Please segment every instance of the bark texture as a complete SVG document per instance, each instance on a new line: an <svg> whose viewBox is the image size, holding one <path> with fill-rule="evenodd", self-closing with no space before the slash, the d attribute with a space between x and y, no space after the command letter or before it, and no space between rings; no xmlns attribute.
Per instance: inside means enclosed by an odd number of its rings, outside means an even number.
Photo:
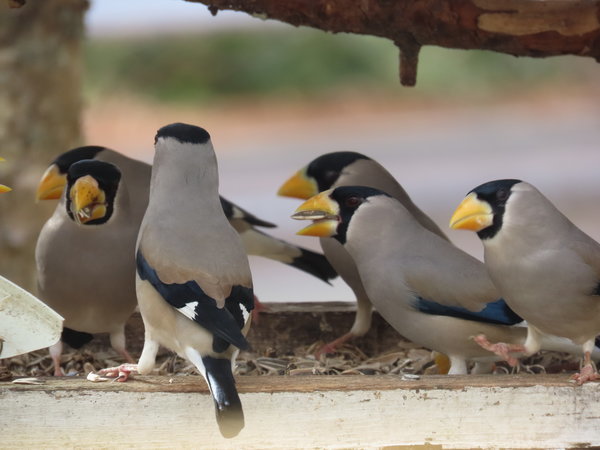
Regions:
<svg viewBox="0 0 600 450"><path fill-rule="evenodd" d="M207 4L214 15L220 9L242 11L260 18L275 19L296 26L308 26L335 33L342 32L371 35L387 38L395 42L403 54L400 59L400 77L403 84L412 86L415 82L419 48L425 44L460 49L484 49L520 56L542 57L569 54L592 57L600 61L600 23L599 19L600 1L594 0L341 0L186 0Z"/></svg>
<svg viewBox="0 0 600 450"><path fill-rule="evenodd" d="M30 290L34 290L34 249L39 229L55 206L54 202L34 203L34 193L38 180L50 161L59 153L77 145L80 139L81 85L81 45L83 33L83 17L88 5L87 0L30 0L20 8L13 9L6 3L0 5L0 155L7 160L0 167L0 183L9 185L14 190L0 197L0 274Z"/></svg>

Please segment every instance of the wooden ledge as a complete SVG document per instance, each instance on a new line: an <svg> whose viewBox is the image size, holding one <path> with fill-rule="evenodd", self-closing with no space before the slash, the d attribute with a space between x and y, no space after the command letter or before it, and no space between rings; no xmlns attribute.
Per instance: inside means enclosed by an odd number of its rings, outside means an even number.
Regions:
<svg viewBox="0 0 600 450"><path fill-rule="evenodd" d="M246 426L237 438L227 440L221 437L215 424L213 404L202 379L197 376L175 377L139 377L128 383L92 383L83 379L45 378L43 385L19 385L0 382L0 426L3 448L75 447L180 448L380 448L390 446L436 446L440 448L509 447L514 448L587 447L600 445L600 385L596 383L578 386L568 382L568 375L488 375L484 376L424 376L417 380L405 380L392 376L364 376L238 377L238 385L246 417Z"/></svg>

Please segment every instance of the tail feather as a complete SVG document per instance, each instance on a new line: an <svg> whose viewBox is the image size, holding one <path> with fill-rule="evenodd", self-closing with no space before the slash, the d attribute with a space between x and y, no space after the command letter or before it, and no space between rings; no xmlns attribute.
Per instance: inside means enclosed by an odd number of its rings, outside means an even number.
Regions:
<svg viewBox="0 0 600 450"><path fill-rule="evenodd" d="M328 283L332 279L336 278L338 275L334 268L325 257L326 256L306 249L300 248L301 252L301 255L295 258L290 264L290 265L306 272Z"/></svg>
<svg viewBox="0 0 600 450"><path fill-rule="evenodd" d="M264 257L287 264L312 275L326 282L338 276L335 270L323 255L276 238L252 228L240 233L246 252L250 255L260 256Z"/></svg>
<svg viewBox="0 0 600 450"><path fill-rule="evenodd" d="M235 386L235 380L232 373L231 360L204 356L202 360L205 370L205 376L215 403L215 410L217 422L222 435L226 438L231 438L237 436L244 426L244 415L240 399Z"/></svg>

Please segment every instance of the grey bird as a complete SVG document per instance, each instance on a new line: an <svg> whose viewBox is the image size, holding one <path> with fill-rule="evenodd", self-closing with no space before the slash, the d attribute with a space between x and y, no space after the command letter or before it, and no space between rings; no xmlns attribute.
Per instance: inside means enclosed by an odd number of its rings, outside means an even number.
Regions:
<svg viewBox="0 0 600 450"><path fill-rule="evenodd" d="M163 345L194 364L206 380L215 403L217 422L224 437L235 437L244 426L244 416L232 372L232 366L239 349L247 349L249 345L245 337L250 325L250 313L254 307L251 275L248 261L240 236L230 224L223 211L218 193L218 178L217 161L208 132L200 127L175 122L158 130L155 140L155 153L148 206L139 231L136 255L137 272L136 287L139 306L145 328L145 342L138 365L107 369L101 372L107 375L117 370L125 374L133 370L146 375L153 369L159 345Z"/></svg>
<svg viewBox="0 0 600 450"><path fill-rule="evenodd" d="M380 314L402 335L415 343L448 355L451 363L450 374L466 373L469 361L481 364L477 371L485 371L491 362L503 359L478 345L472 338L481 334L521 345L526 339L526 329L515 325L523 321L500 297L487 272L483 263L462 251L441 237L422 226L400 202L381 191L370 187L344 186L322 192L301 205L292 218L315 221L311 225L300 231L300 235L333 237L346 249L354 261L369 297ZM579 350L567 340L547 335L543 343L543 349L574 352Z"/></svg>
<svg viewBox="0 0 600 450"><path fill-rule="evenodd" d="M528 335L524 346L509 348L531 354L540 348L543 335L549 333L568 338L583 349L583 368L572 378L579 384L599 378L591 359L596 337L600 332L600 245L577 227L552 204L540 191L530 184L517 179L505 179L485 183L471 190L451 217L450 226L455 229L465 229L477 232L484 246L484 260L492 280L511 308L528 321ZM492 350L504 350L504 345L489 345Z"/></svg>
<svg viewBox="0 0 600 450"><path fill-rule="evenodd" d="M134 361L126 351L124 328L126 321L136 307L135 284L135 264L133 258L138 227L133 218L127 186L118 168L109 163L86 160L71 165L67 175L67 186L54 213L44 225L39 235L35 252L37 271L38 294L43 301L64 317L64 327L60 341L50 348L55 375L63 375L60 363L63 341L77 349L92 339L92 333L109 332L112 347L129 362Z"/></svg>
<svg viewBox="0 0 600 450"><path fill-rule="evenodd" d="M354 152L344 151L324 154L312 161L286 181L279 189L278 195L299 198L305 200L325 190L341 186L361 185L380 189L400 201L425 228L444 239L448 239L437 225L422 211L414 204L407 193L391 174L380 164L365 155ZM350 339L366 334L371 326L372 302L369 298L352 259L342 245L337 240L325 237L319 240L325 255L336 271L352 290L357 300L357 310L353 326L350 331L319 349L316 354L317 357L324 353L332 353L339 346Z"/></svg>
<svg viewBox="0 0 600 450"><path fill-rule="evenodd" d="M151 165L141 161L127 157L114 150L99 146L84 146L66 152L58 156L46 170L38 186L37 195L38 200L58 199L62 193L66 180L66 174L71 164L80 160L89 159L109 162L119 167L127 183L131 199L137 199L131 206L134 219L139 225L145 212L148 202L151 172ZM224 198L220 197L222 207L231 224L241 236L248 255L265 257L278 261L296 268L327 282L338 275L323 255L276 238L260 231L256 227L272 228L276 226L255 216Z"/></svg>

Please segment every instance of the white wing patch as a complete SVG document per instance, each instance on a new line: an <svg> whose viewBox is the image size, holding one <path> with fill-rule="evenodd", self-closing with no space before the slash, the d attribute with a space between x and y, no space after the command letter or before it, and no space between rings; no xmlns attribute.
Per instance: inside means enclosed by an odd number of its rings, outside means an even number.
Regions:
<svg viewBox="0 0 600 450"><path fill-rule="evenodd" d="M184 307L178 308L177 309L177 310L187 317L193 320L196 318L196 306L197 308L199 302L197 301L193 301L191 302L187 302Z"/></svg>
<svg viewBox="0 0 600 450"><path fill-rule="evenodd" d="M244 323L246 323L250 315L248 310L246 308L242 303L239 303L239 306L241 310L243 317Z"/></svg>

